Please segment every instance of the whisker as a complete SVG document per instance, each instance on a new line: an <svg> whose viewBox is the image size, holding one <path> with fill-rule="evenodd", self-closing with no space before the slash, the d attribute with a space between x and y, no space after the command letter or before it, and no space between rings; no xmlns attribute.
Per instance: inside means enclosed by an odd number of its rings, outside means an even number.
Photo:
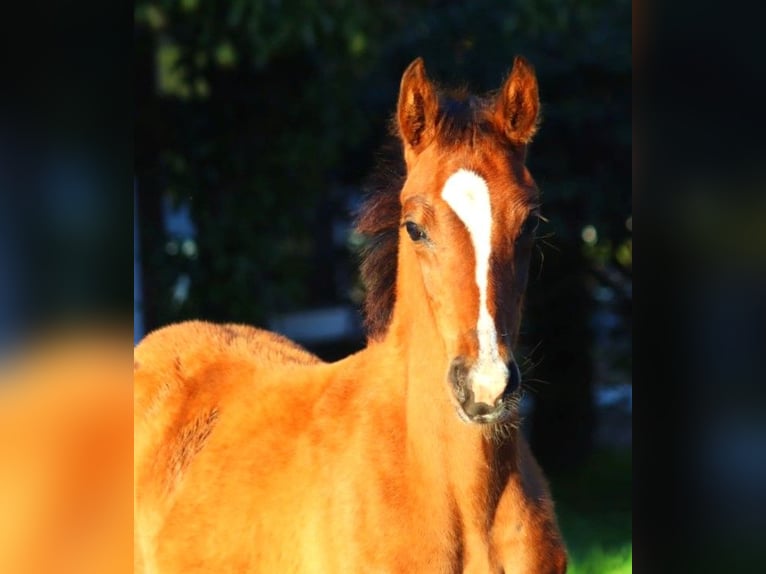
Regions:
<svg viewBox="0 0 766 574"><path fill-rule="evenodd" d="M521 373L523 377L532 372L541 364L544 359L543 355L539 359L535 360L534 355L538 350L542 344L542 339L534 345L530 351L526 353L521 359L520 366Z"/></svg>
<svg viewBox="0 0 766 574"><path fill-rule="evenodd" d="M542 272L544 264L545 257L544 253L542 249L539 245L536 244L535 246L540 257L540 262L538 271L536 279L540 279Z"/></svg>
<svg viewBox="0 0 766 574"><path fill-rule="evenodd" d="M538 350L542 343L542 339L533 346L531 350L526 353L526 356L524 360L531 360L531 356Z"/></svg>
<svg viewBox="0 0 766 574"><path fill-rule="evenodd" d="M553 383L549 381L537 378L528 378L523 380L526 382L532 382L544 384L548 385Z"/></svg>
<svg viewBox="0 0 766 574"><path fill-rule="evenodd" d="M525 392L532 396L538 396L539 394L539 390L532 387L528 387L524 387Z"/></svg>
<svg viewBox="0 0 766 574"><path fill-rule="evenodd" d="M536 368L540 365L542 361L537 361L539 362L535 363L528 367L525 367L523 371L521 373L522 378L525 380L534 380L527 377L529 375L534 373Z"/></svg>

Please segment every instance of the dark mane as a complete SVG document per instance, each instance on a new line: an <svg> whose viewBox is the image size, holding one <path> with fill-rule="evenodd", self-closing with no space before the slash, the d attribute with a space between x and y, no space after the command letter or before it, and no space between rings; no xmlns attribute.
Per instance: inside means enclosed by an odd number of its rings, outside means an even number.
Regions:
<svg viewBox="0 0 766 574"><path fill-rule="evenodd" d="M449 146L464 143L474 146L480 136L494 131L494 125L491 120L489 106L489 99L472 95L464 88L447 93L441 93L439 99L439 111L437 119L437 132L436 136L442 146Z"/></svg>
<svg viewBox="0 0 766 574"><path fill-rule="evenodd" d="M396 297L397 256L400 218L401 214L400 193L406 179L406 172L395 116L390 123L391 136L397 138L384 147L376 168L365 186L365 199L356 216L355 231L366 240L360 252L361 261L360 273L365 292L363 307L365 328L370 339L376 339L384 335L391 320ZM465 88L448 93L439 93L439 109L436 128L436 138L442 146L451 146L460 144L475 145L480 136L493 130L487 99L471 95Z"/></svg>
<svg viewBox="0 0 766 574"><path fill-rule="evenodd" d="M365 292L363 307L365 329L369 338L376 339L384 334L390 322L395 301L395 289L397 270L398 230L401 214L400 193L406 177L406 173L399 140L392 140L382 151L374 171L365 185L365 199L356 217L355 231L364 237L365 242L360 253L361 262L360 273Z"/></svg>

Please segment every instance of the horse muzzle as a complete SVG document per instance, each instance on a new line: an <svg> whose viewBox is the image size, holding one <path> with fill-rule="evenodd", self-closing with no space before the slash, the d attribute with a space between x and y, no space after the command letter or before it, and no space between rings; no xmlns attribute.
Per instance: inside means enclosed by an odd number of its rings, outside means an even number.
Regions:
<svg viewBox="0 0 766 574"><path fill-rule="evenodd" d="M490 424L504 421L512 414L508 404L511 398L520 388L521 374L515 361L511 361L507 364L471 361L465 357L457 357L452 361L449 371L449 381L458 405L458 413L465 422L480 424Z"/></svg>

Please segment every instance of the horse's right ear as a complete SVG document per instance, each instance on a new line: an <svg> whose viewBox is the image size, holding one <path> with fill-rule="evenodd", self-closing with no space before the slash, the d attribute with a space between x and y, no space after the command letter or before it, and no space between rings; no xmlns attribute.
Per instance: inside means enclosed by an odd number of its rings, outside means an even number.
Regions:
<svg viewBox="0 0 766 574"><path fill-rule="evenodd" d="M397 111L397 118L399 133L405 147L405 154L408 158L412 153L417 154L429 143L434 134L436 118L438 110L438 100L433 86L427 76L423 60L419 57L411 63L405 71L401 80Z"/></svg>
<svg viewBox="0 0 766 574"><path fill-rule="evenodd" d="M536 132L540 118L539 113L540 104L538 94L538 85L534 69L525 58L519 56L514 59L513 69L504 84L496 101L496 120L507 137L513 142L524 145L528 144Z"/></svg>

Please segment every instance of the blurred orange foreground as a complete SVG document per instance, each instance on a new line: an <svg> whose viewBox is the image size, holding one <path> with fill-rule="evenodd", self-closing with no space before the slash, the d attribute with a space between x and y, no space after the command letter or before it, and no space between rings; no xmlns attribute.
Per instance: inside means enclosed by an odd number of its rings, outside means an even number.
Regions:
<svg viewBox="0 0 766 574"><path fill-rule="evenodd" d="M132 528L132 351L132 334L128 331L100 328L61 331L0 360L0 367L0 572L18 574L97 574L131 572L133 552Z"/></svg>

